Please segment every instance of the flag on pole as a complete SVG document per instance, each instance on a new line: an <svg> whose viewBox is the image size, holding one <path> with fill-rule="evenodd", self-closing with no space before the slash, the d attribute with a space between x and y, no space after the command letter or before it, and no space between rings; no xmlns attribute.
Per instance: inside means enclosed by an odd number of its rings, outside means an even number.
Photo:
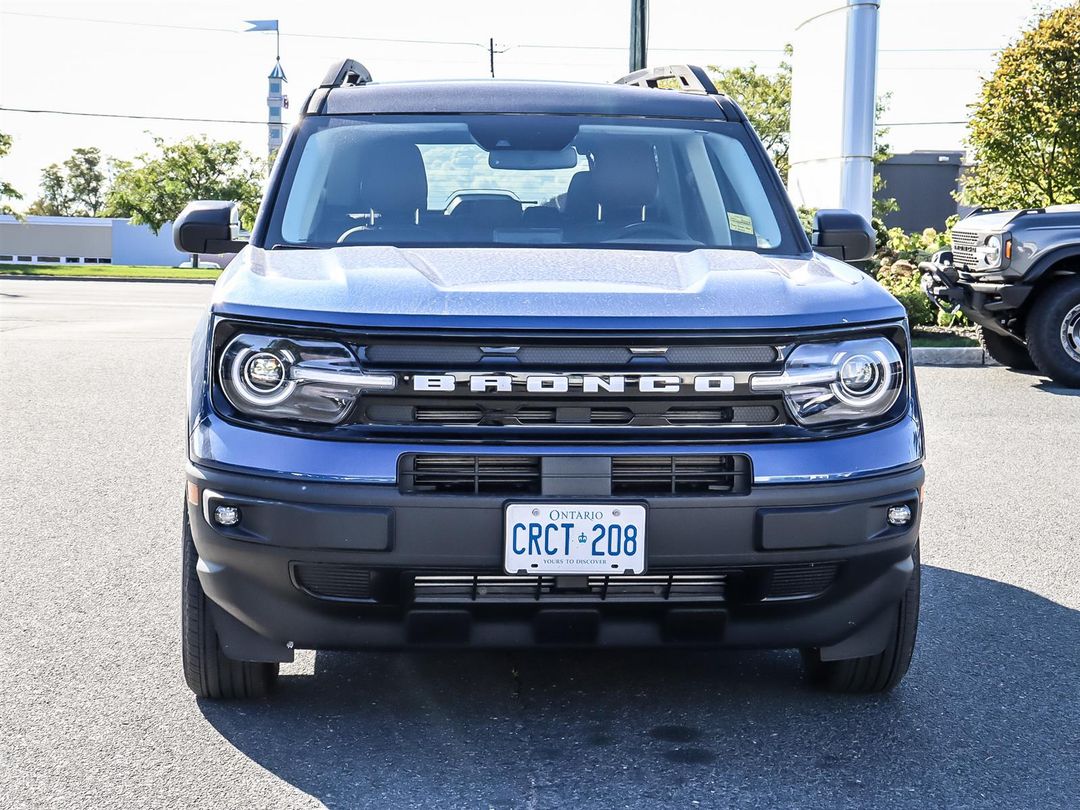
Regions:
<svg viewBox="0 0 1080 810"><path fill-rule="evenodd" d="M271 20L249 20L244 21L251 26L246 32L275 31L275 32L279 30L278 26L279 22L276 18Z"/></svg>

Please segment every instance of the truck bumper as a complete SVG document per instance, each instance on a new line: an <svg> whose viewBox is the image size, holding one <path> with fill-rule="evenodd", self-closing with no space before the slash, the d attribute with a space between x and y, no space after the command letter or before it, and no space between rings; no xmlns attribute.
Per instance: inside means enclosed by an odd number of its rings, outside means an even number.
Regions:
<svg viewBox="0 0 1080 810"><path fill-rule="evenodd" d="M895 610L912 574L921 513L922 466L886 475L837 482L754 486L747 495L631 498L648 506L647 578L636 580L597 577L509 578L502 576L504 503L544 499L400 493L397 486L293 480L218 470L189 464L187 516L199 558L198 571L225 654L240 660L289 661L294 649L339 649L459 646L506 648L545 645L594 647L676 645L822 649L824 659L876 654L885 647ZM241 519L227 528L210 522L215 505L237 505ZM913 519L905 526L889 526L885 512L895 505L909 505Z"/></svg>
<svg viewBox="0 0 1080 810"><path fill-rule="evenodd" d="M1033 287L1013 282L962 280L956 268L951 265L942 265L935 262L924 262L919 265L919 270L922 274L922 287L927 296L942 309L950 310L959 305L962 312L974 322L996 333L1023 339L1023 335L1014 334L1002 325L1002 320L1009 314L1023 307L1032 292Z"/></svg>

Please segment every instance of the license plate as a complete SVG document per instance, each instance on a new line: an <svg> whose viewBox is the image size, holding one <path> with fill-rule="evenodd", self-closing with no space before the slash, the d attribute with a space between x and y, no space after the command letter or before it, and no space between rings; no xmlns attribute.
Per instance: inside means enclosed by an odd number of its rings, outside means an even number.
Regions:
<svg viewBox="0 0 1080 810"><path fill-rule="evenodd" d="M506 505L505 512L504 569L509 574L594 574L645 573L645 528L646 508L641 504L519 503Z"/></svg>

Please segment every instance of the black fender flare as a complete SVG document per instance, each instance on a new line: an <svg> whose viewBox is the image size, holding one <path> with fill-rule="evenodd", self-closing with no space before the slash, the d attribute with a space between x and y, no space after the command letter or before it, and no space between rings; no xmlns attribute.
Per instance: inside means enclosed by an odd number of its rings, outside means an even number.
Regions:
<svg viewBox="0 0 1080 810"><path fill-rule="evenodd" d="M1040 280L1054 265L1063 260L1071 258L1080 258L1080 243L1070 245L1066 245L1051 250L1036 260L1023 278L1023 284L1031 285Z"/></svg>

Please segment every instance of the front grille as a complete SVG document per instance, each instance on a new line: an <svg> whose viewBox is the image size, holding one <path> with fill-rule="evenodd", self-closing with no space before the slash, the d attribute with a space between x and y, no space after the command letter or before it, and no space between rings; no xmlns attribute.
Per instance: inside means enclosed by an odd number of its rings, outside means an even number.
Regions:
<svg viewBox="0 0 1080 810"><path fill-rule="evenodd" d="M746 494L750 488L750 465L748 457L739 455L685 455L681 456L612 456L612 494L625 496L667 494L675 495L718 494Z"/></svg>
<svg viewBox="0 0 1080 810"><path fill-rule="evenodd" d="M718 602L724 600L726 575L723 571L704 570L652 575L582 576L551 576L523 577L488 575L419 575L414 578L414 601L418 603L454 604L459 603L538 602L553 603L604 602Z"/></svg>
<svg viewBox="0 0 1080 810"><path fill-rule="evenodd" d="M541 481L540 456L418 455L403 456L399 476L399 486L402 492L440 494L539 494Z"/></svg>
<svg viewBox="0 0 1080 810"><path fill-rule="evenodd" d="M718 407L676 405L670 402L627 400L623 406L576 400L571 403L563 403L492 399L460 405L445 401L439 404L426 404L420 401L382 395L369 395L363 399L362 412L367 423L381 425L427 425L503 427L555 426L704 427L741 426L767 426L783 424L780 400L767 403L735 403ZM389 399L398 400L393 404L386 404Z"/></svg>
<svg viewBox="0 0 1080 810"><path fill-rule="evenodd" d="M558 336L499 333L485 336L402 334L360 337L351 343L365 369L395 374L397 385L393 390L367 391L343 424L363 427L381 435L404 433L426 436L485 435L575 438L589 429L595 437L615 437L631 429L670 434L712 431L770 433L790 426L781 396L752 390L748 381L753 373L780 371L785 340L773 342L735 337L720 345L713 336ZM698 388L699 380L723 377L724 388Z"/></svg>
<svg viewBox="0 0 1080 810"><path fill-rule="evenodd" d="M644 343L640 345L572 345L538 344L502 345L506 341L488 340L482 342L429 342L420 340L415 342L376 342L364 347L366 365L383 368L444 367L483 365L487 367L514 368L525 366L556 370L571 367L613 368L652 359L664 365L680 366L745 365L761 365L775 362L779 358L776 347L769 345L672 345L660 347Z"/></svg>
<svg viewBox="0 0 1080 810"><path fill-rule="evenodd" d="M542 460L541 456L493 455L405 454L399 461L399 490L406 494L513 495L542 493ZM740 495L749 492L752 480L750 460L746 455L694 455L660 456L635 455L631 456L613 456L611 460L611 493L615 496L716 495Z"/></svg>
<svg viewBox="0 0 1080 810"><path fill-rule="evenodd" d="M954 230L952 233L952 246L953 260L955 264L962 264L968 266L974 266L976 262L976 247L978 239L977 233L973 232L958 231Z"/></svg>
<svg viewBox="0 0 1080 810"><path fill-rule="evenodd" d="M840 566L835 562L739 567L721 566L655 570L642 575L573 575L509 576L493 571L411 571L370 567L349 563L296 563L291 566L295 586L310 596L328 601L389 604L516 604L593 602L636 604L691 602L718 602L747 604L817 598L834 583Z"/></svg>
<svg viewBox="0 0 1080 810"><path fill-rule="evenodd" d="M293 563L292 570L294 583L299 589L319 598L348 601L365 601L372 599L371 578L371 570L365 567L347 564Z"/></svg>

